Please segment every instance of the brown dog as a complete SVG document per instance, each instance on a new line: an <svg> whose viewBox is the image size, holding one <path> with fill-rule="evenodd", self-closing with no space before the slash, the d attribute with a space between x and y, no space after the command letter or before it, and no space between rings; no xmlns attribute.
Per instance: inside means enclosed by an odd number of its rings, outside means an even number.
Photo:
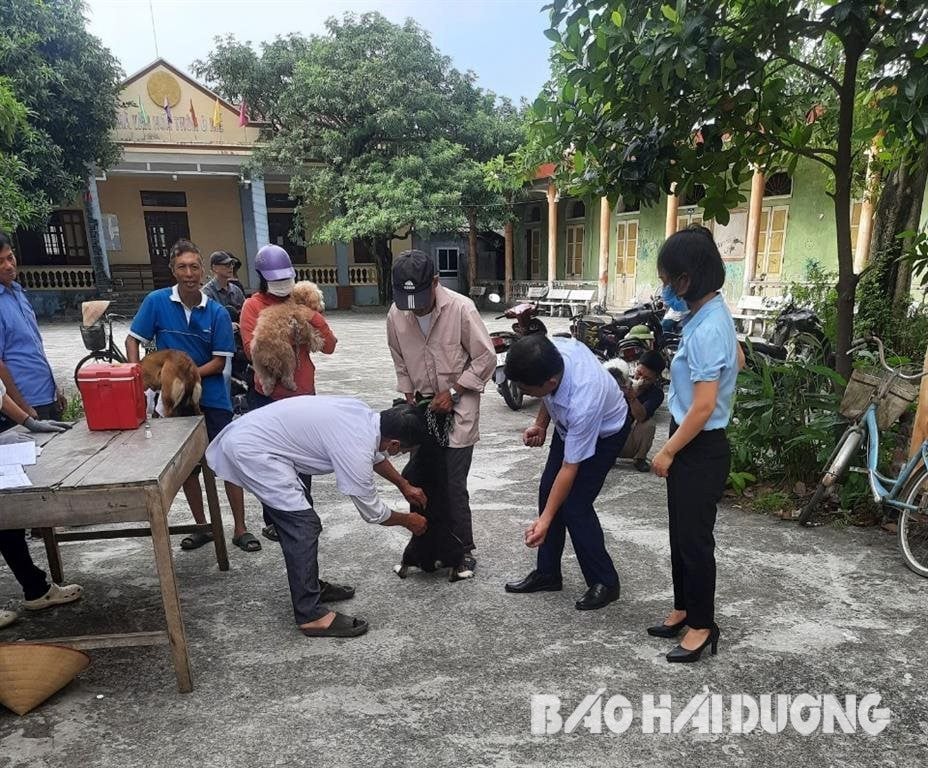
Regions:
<svg viewBox="0 0 928 768"><path fill-rule="evenodd" d="M165 417L201 415L201 411L199 406L202 388L200 377L197 366L187 353L177 350L163 350L146 354L141 361L144 388L160 392Z"/></svg>
<svg viewBox="0 0 928 768"><path fill-rule="evenodd" d="M296 283L290 300L265 309L259 314L251 346L252 361L256 378L260 381L263 392L268 394L273 391L278 381L290 391L296 390L295 374L298 347L305 345L310 353L321 351L323 346L322 336L310 323L315 313L324 310L323 294L316 284L309 281L301 281Z"/></svg>

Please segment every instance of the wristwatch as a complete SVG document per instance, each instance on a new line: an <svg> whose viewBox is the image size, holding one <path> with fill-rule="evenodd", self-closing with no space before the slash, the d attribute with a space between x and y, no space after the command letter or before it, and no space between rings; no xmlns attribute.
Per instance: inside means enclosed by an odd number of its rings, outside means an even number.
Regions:
<svg viewBox="0 0 928 768"><path fill-rule="evenodd" d="M458 390L457 391L454 387L450 387L448 391L454 403L459 403L461 396Z"/></svg>

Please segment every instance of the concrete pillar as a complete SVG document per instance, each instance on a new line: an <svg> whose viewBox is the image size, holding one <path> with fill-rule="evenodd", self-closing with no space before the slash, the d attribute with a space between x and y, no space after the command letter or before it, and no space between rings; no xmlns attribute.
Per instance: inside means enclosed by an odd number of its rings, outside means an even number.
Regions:
<svg viewBox="0 0 928 768"><path fill-rule="evenodd" d="M760 229L765 182L765 175L756 165L752 178L745 248L745 259L743 279L743 295L750 295L750 285L754 278L756 270L759 245Z"/></svg>
<svg viewBox="0 0 928 768"><path fill-rule="evenodd" d="M264 182L263 178L253 178L249 183L243 184L240 188L240 203L246 252L242 259L247 268L250 286L253 290L259 285L258 275L254 265L254 261L257 250L269 243L269 234Z"/></svg>
<svg viewBox="0 0 928 768"><path fill-rule="evenodd" d="M605 306L607 297L608 279L608 267L610 243L611 213L607 197L602 197L600 201L600 238L598 280L598 303Z"/></svg>
<svg viewBox="0 0 928 768"><path fill-rule="evenodd" d="M667 199L667 206L665 226L665 238L668 238L676 232L677 228L677 220L679 205L679 197L674 194L676 185L674 183L671 188L671 193Z"/></svg>
<svg viewBox="0 0 928 768"><path fill-rule="evenodd" d="M549 182L547 190L548 216L548 238L547 261L547 280L549 288L554 286L552 285L556 279L557 261L557 191L554 182Z"/></svg>
<svg viewBox="0 0 928 768"><path fill-rule="evenodd" d="M85 214L90 258L97 290L102 291L108 291L111 287L111 276L104 234L102 215L99 203L98 190L95 177L91 174L87 181L85 195Z"/></svg>
<svg viewBox="0 0 928 768"><path fill-rule="evenodd" d="M513 262L513 232L514 226L512 220L507 220L504 229L504 298L507 304L511 301L512 291L512 284L514 267Z"/></svg>
<svg viewBox="0 0 928 768"><path fill-rule="evenodd" d="M335 242L334 245L336 261L337 277L337 284L340 286L346 286L350 285L349 263L349 248L348 243L342 242Z"/></svg>

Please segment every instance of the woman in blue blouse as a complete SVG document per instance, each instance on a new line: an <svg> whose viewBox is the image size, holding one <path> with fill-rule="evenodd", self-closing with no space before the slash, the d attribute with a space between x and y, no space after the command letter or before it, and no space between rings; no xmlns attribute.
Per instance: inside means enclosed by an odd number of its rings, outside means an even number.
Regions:
<svg viewBox="0 0 928 768"><path fill-rule="evenodd" d="M683 330L680 346L672 361L669 406L672 417L668 441L652 461L652 471L667 481L674 607L662 623L647 629L651 636L673 638L686 626L688 630L680 644L666 655L669 662L696 662L707 645L715 654L720 632L714 618L716 576L714 528L718 502L726 485L730 464L730 451L725 429L729 422L736 378L744 359L737 338L732 318L720 291L725 279L725 266L710 231L700 226L678 232L666 240L658 256L658 271L671 305L684 303L690 312Z"/></svg>

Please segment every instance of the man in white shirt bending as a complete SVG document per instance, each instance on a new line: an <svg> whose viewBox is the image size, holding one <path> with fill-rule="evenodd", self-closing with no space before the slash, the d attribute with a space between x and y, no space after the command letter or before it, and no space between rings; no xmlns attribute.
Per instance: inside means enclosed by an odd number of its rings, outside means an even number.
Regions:
<svg viewBox="0 0 928 768"><path fill-rule="evenodd" d="M321 603L317 556L322 525L316 511L308 505L299 474L316 475L334 473L337 488L351 499L365 521L385 526L402 525L418 536L426 530L426 519L417 513L395 513L379 498L374 479L374 472L395 484L411 504L426 506L425 494L403 478L387 458L420 445L425 435L425 423L415 406L402 405L377 413L353 397L301 396L279 400L243 416L225 428L208 447L206 459L218 477L241 486L253 493L265 506L276 527L285 561L296 623L305 635L316 637L356 637L369 629L366 620L331 611Z"/></svg>

